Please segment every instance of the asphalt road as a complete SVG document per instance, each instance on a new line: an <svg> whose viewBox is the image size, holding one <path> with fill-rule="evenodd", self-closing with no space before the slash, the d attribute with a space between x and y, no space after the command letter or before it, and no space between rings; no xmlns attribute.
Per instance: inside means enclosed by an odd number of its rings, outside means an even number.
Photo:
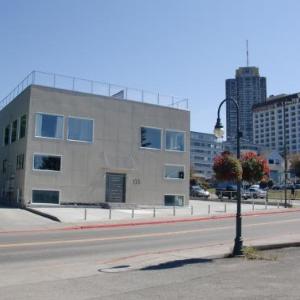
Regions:
<svg viewBox="0 0 300 300"><path fill-rule="evenodd" d="M120 291L132 291L158 284L157 280L151 277L155 282L148 282L148 275L142 279L147 272L140 273L139 284L135 285L131 280L136 271L113 273L108 273L104 270L111 272L125 270L129 261L140 264L155 265L162 259L169 261L170 269L176 269L179 258L175 254L193 251L193 255L201 252L209 256L211 250L233 243L235 231L235 218L216 220L180 223L86 230L54 231L40 231L17 233L0 233L0 299L97 299L111 295L110 299L132 299L121 296ZM300 212L295 212L270 215L243 217L243 236L247 245L256 240L262 241L274 238L278 239L296 235L300 233ZM168 273L168 282L172 284L172 273ZM194 260L199 265L207 260ZM133 299L145 299L137 294ZM159 299L159 297L152 297L148 294L148 299ZM109 265L113 269L104 269ZM173 284L178 279L175 275Z"/></svg>

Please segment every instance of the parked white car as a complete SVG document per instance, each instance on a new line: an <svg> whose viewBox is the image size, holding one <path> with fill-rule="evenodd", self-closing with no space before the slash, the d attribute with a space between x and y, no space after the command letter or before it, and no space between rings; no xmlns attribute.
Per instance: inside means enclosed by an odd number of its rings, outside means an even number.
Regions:
<svg viewBox="0 0 300 300"><path fill-rule="evenodd" d="M249 191L249 192L251 196L251 198L262 198L260 199L266 198L267 192L259 188L251 186L248 191Z"/></svg>

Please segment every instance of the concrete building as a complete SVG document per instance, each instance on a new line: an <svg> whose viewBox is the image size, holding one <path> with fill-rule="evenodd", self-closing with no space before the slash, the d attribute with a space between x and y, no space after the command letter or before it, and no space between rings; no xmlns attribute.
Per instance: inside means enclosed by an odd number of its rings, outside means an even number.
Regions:
<svg viewBox="0 0 300 300"><path fill-rule="evenodd" d="M1 198L2 202L21 205L44 204L49 205L119 203L134 205L188 205L189 194L190 112L184 109L163 106L159 94L156 100L160 105L147 103L147 94L141 90L140 94L142 102L128 100L130 92L135 91L110 85L103 86L103 90L100 90L100 83L50 74L33 72L18 85L17 89L0 103L1 108L0 115L1 139L0 156L2 167L0 179ZM178 107L187 101L175 101L173 96L169 101ZM87 92L82 88L84 83L89 85ZM96 87L102 95L96 95ZM39 81L45 75L47 80Z"/></svg>
<svg viewBox="0 0 300 300"><path fill-rule="evenodd" d="M254 141L255 143L272 149L276 149L281 155L284 151L284 139L286 144L287 154L300 152L300 93L296 93L294 94L273 96L269 97L265 103L257 104L253 106L253 125Z"/></svg>
<svg viewBox="0 0 300 300"><path fill-rule="evenodd" d="M222 144L218 142L216 137L212 134L197 132L192 131L190 135L190 154L191 166L195 175L208 179L212 178L213 174L214 174L212 168L213 164L213 160L215 156L221 153L222 149Z"/></svg>
<svg viewBox="0 0 300 300"><path fill-rule="evenodd" d="M226 79L226 98L231 97L236 100L240 108L240 128L243 134L243 142L248 143L253 143L253 133L252 116L251 111L254 104L265 102L267 93L266 90L266 78L259 75L259 69L256 67L241 67L236 70L236 74L235 79ZM232 102L227 101L226 106L226 135L228 141L236 139L236 109Z"/></svg>

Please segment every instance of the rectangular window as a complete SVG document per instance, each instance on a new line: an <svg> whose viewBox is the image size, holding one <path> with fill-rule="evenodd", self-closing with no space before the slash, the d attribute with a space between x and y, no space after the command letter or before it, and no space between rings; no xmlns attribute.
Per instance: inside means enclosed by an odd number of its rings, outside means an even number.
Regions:
<svg viewBox="0 0 300 300"><path fill-rule="evenodd" d="M21 154L17 155L16 170L19 170L24 169L24 154Z"/></svg>
<svg viewBox="0 0 300 300"><path fill-rule="evenodd" d="M164 177L167 179L184 179L184 166L170 165L166 165L165 168L165 172Z"/></svg>
<svg viewBox="0 0 300 300"><path fill-rule="evenodd" d="M161 150L161 129L146 127L141 127L141 146L142 148L157 149Z"/></svg>
<svg viewBox="0 0 300 300"><path fill-rule="evenodd" d="M2 162L2 172L4 175L7 171L7 161L5 158Z"/></svg>
<svg viewBox="0 0 300 300"><path fill-rule="evenodd" d="M38 154L34 154L33 163L33 169L36 170L40 170L57 171L61 171L61 157L59 156L48 155Z"/></svg>
<svg viewBox="0 0 300 300"><path fill-rule="evenodd" d="M38 113L36 115L35 137L41 137L58 139L62 139L63 137L63 116L52 115L48 114Z"/></svg>
<svg viewBox="0 0 300 300"><path fill-rule="evenodd" d="M15 142L17 139L17 134L18 122L16 119L12 124L11 140L11 143Z"/></svg>
<svg viewBox="0 0 300 300"><path fill-rule="evenodd" d="M4 134L4 145L8 145L10 141L10 127L12 126L8 125L5 127Z"/></svg>
<svg viewBox="0 0 300 300"><path fill-rule="evenodd" d="M26 115L23 115L20 120L20 124L19 139L20 139L24 137L25 137L26 131L26 125L27 121L26 120Z"/></svg>
<svg viewBox="0 0 300 300"><path fill-rule="evenodd" d="M184 204L184 196L180 195L165 195L164 198L164 202L165 206L183 206Z"/></svg>
<svg viewBox="0 0 300 300"><path fill-rule="evenodd" d="M92 143L93 141L93 120L89 119L77 118L73 117L69 117L68 120L68 138L69 140L86 142Z"/></svg>
<svg viewBox="0 0 300 300"><path fill-rule="evenodd" d="M166 131L165 141L166 145L165 143L166 150L175 151L184 151L185 149L185 144L184 139L185 141L185 136L184 132L172 131Z"/></svg>
<svg viewBox="0 0 300 300"><path fill-rule="evenodd" d="M59 204L59 191L45 190L33 190L32 193L32 203L49 204Z"/></svg>

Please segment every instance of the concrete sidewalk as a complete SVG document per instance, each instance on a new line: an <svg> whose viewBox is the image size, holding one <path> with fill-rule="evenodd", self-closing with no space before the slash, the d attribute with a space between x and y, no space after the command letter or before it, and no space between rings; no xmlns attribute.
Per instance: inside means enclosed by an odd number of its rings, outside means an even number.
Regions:
<svg viewBox="0 0 300 300"><path fill-rule="evenodd" d="M164 207L141 209L112 209L94 208L72 207L31 207L35 210L39 212L54 216L64 223L75 223L98 222L109 221L132 220L138 220L147 219L181 217L204 216L216 216L222 214L231 214L236 212L236 203L230 202L208 201L194 200L190 200L190 205L187 207ZM274 209L278 207L262 204L252 204L250 201L249 204L242 204L242 212L259 211Z"/></svg>

